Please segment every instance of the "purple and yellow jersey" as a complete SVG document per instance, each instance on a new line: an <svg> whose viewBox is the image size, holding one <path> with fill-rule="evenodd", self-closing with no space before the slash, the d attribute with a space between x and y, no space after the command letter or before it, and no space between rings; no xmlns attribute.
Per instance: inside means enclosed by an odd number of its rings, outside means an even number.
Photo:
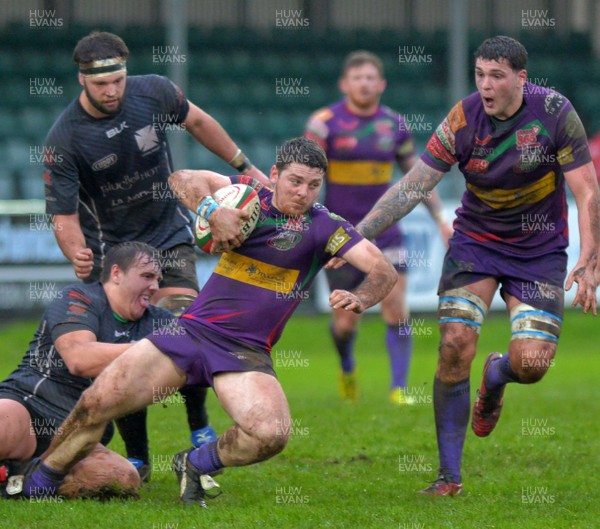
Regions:
<svg viewBox="0 0 600 529"><path fill-rule="evenodd" d="M305 135L319 143L325 150L330 165L326 177L325 206L355 225L360 221L390 186L394 163L410 157L416 154L414 142L402 116L381 104L372 116L357 116L348 109L344 100L317 111L309 119Z"/></svg>
<svg viewBox="0 0 600 529"><path fill-rule="evenodd" d="M516 115L505 121L499 121L489 117L485 113L479 93L472 94L456 104L431 137L421 160L435 170L448 171L453 164L457 163L466 180L466 190L462 198L462 205L456 212L455 229L485 244L494 245L508 254L536 256L555 251L564 251L568 243L567 207L563 172L573 170L589 162L591 158L583 126L571 103L561 93L526 82L524 89L524 103Z"/></svg>
<svg viewBox="0 0 600 529"><path fill-rule="evenodd" d="M232 183L242 183L255 186L261 200L261 214L256 227L241 247L223 254L209 279L194 302L182 317L194 320L218 332L239 342L269 351L279 338L287 322L301 300L308 298L308 291L317 273L332 256L342 256L362 240L362 236L344 219L330 212L323 205L315 204L301 217L284 216L272 203L273 191L242 175L238 177L231 177Z"/></svg>

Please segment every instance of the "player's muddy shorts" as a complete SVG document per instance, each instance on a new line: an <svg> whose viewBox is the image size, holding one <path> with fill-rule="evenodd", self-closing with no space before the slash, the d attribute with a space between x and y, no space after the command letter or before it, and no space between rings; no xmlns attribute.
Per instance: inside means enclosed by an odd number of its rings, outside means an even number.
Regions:
<svg viewBox="0 0 600 529"><path fill-rule="evenodd" d="M398 273L406 273L408 269L406 254L406 249L403 245L403 238L402 234L397 226L393 227L385 231L372 241L391 262ZM330 290L332 291L337 289L346 290L352 290L362 283L366 276L363 272L348 264L347 264L336 270L325 270Z"/></svg>
<svg viewBox="0 0 600 529"><path fill-rule="evenodd" d="M171 358L176 365L187 374L187 385L213 386L213 379L216 374L224 372L240 372L257 371L276 376L273 367L271 356L267 351L249 346L218 333L191 318L184 316L178 320L177 324L146 336L161 352Z"/></svg>
<svg viewBox="0 0 600 529"><path fill-rule="evenodd" d="M30 432L36 434L37 444L34 456L38 456L46 451L53 437L61 431L61 425L69 413L64 408L71 409L77 403L72 399L62 402L64 409L45 399L33 394L41 379L40 376L19 371L15 371L4 381L0 383L0 399L9 399L21 403L29 412L31 419ZM112 438L114 431L113 423L109 423L101 440L102 444L106 445ZM48 386L54 383L47 379L43 382L46 390L52 391ZM54 394L59 395L56 389Z"/></svg>
<svg viewBox="0 0 600 529"><path fill-rule="evenodd" d="M191 244L181 244L172 248L160 251L159 260L163 277L159 285L160 288L170 287L185 288L193 289L199 291L196 269L196 255L194 248ZM100 281L101 272L101 268L95 264L90 276L83 281L89 283Z"/></svg>
<svg viewBox="0 0 600 529"><path fill-rule="evenodd" d="M514 296L522 302L533 307L562 317L564 309L564 282L566 275L567 257L566 252L562 251L535 257L519 257L507 255L494 246L479 242L456 230L449 242L449 248L446 254L438 290L438 294L448 290L463 287L486 278L495 278L501 285L500 293L504 299L506 294Z"/></svg>

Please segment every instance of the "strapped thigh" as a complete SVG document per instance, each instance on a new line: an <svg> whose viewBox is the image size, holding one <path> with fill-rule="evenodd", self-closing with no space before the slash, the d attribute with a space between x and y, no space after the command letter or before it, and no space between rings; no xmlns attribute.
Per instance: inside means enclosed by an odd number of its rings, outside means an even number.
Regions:
<svg viewBox="0 0 600 529"><path fill-rule="evenodd" d="M561 331L562 319L558 316L549 312L537 309L524 303L520 303L514 307L510 312L512 339L532 339L554 343L557 343Z"/></svg>
<svg viewBox="0 0 600 529"><path fill-rule="evenodd" d="M438 313L439 315L439 323L462 323L472 328L479 335L480 329L488 310L488 306L480 297L464 288L457 288L444 291L440 296Z"/></svg>

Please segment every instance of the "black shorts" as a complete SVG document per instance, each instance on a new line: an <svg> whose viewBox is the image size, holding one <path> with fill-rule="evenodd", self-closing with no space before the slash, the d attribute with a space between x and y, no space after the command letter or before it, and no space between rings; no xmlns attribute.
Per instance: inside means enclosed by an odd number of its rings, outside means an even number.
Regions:
<svg viewBox="0 0 600 529"><path fill-rule="evenodd" d="M33 394L35 386L40 381L40 377L17 371L12 373L8 379L0 383L0 399L8 399L21 403L28 411L31 419L30 434L36 436L37 444L34 454L35 458L46 451L53 437L61 431L61 426L68 414L66 410L57 406L53 403L39 397ZM114 428L111 422L107 427L101 440L102 445L108 444L114 433ZM46 380L43 384L52 384L51 380ZM71 402L71 407L75 406L75 402Z"/></svg>
<svg viewBox="0 0 600 529"><path fill-rule="evenodd" d="M182 244L160 251L159 260L163 277L159 285L160 288L170 287L183 288L187 288L199 291L198 281L196 271L196 255L194 248L191 244ZM86 283L92 283L100 281L101 270L98 266L94 266L90 276L83 281Z"/></svg>

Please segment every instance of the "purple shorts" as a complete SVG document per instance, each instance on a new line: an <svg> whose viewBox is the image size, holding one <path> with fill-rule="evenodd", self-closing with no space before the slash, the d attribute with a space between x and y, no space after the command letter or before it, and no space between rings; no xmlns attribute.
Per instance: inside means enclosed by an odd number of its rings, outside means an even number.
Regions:
<svg viewBox="0 0 600 529"><path fill-rule="evenodd" d="M213 379L216 374L224 372L240 372L257 371L276 376L270 354L265 350L251 347L228 337L191 318L181 317L176 325L161 329L162 332L154 332L146 337L164 354L171 358L176 365L187 374L187 385L213 386Z"/></svg>
<svg viewBox="0 0 600 529"><path fill-rule="evenodd" d="M408 269L407 262L405 256L406 251L403 245L403 238L402 234L396 225L382 233L372 241L391 262L398 273L406 273ZM346 264L338 270L326 270L326 274L330 290L332 291L337 289L348 290L352 290L362 283L367 275L349 264Z"/></svg>
<svg viewBox="0 0 600 529"><path fill-rule="evenodd" d="M460 288L489 277L496 279L501 285L500 292L504 300L506 294L514 296L522 302L561 317L564 310L564 282L566 275L567 257L566 252L560 250L543 256L529 257L508 255L492 244L479 242L457 230L449 242L449 248L446 254L438 290L438 295L450 289Z"/></svg>

